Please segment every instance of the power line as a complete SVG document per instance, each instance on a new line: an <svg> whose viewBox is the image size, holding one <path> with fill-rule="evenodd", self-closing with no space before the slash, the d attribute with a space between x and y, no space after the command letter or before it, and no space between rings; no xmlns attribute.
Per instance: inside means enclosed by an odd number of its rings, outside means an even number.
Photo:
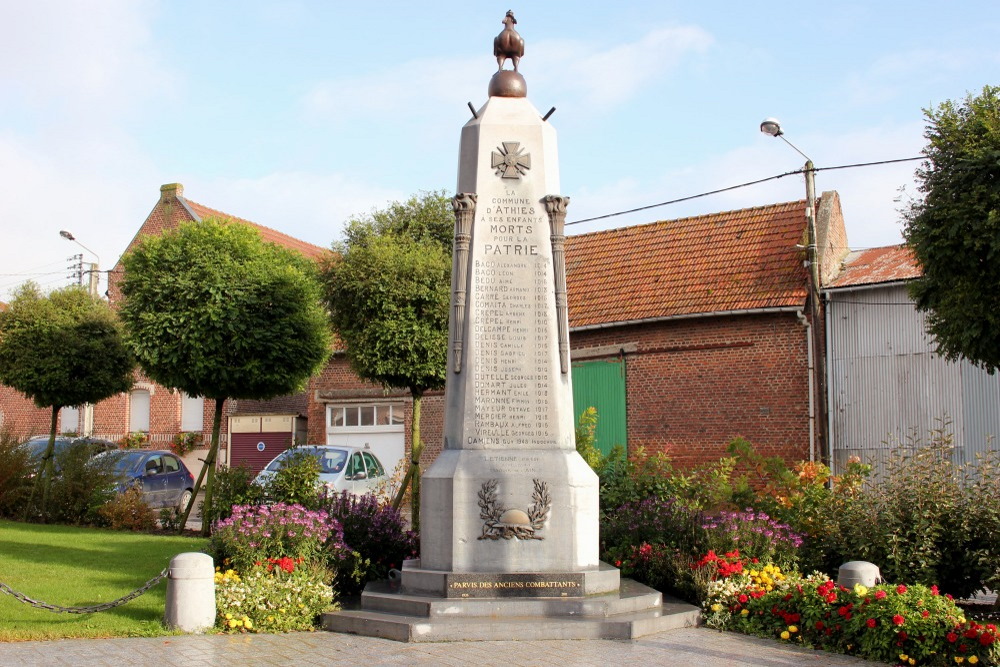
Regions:
<svg viewBox="0 0 1000 667"><path fill-rule="evenodd" d="M566 226L610 218L660 207L721 193L783 178L787 176L806 173L804 168L731 186L663 202L630 209L598 216L573 221L565 223ZM880 165L927 159L923 156L905 158L818 168L813 168L814 172Z"/></svg>

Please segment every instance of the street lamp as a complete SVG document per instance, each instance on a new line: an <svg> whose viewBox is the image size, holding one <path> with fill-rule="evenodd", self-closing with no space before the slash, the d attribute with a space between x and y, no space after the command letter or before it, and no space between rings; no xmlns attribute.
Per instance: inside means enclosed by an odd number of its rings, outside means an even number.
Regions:
<svg viewBox="0 0 1000 667"><path fill-rule="evenodd" d="M92 296L98 297L99 269L100 258L98 254L84 245L69 231L65 230L60 230L59 235L64 238L75 243L89 252L94 255L97 261L90 263L89 291Z"/></svg>
<svg viewBox="0 0 1000 667"><path fill-rule="evenodd" d="M818 409L821 419L816 418L816 409L810 405L810 416L814 421L811 435L822 432L820 446L828 436L824 428L817 428L817 422L825 427L826 423L822 416L825 405L826 389L824 380L825 366L821 344L820 317L820 266L816 225L815 196L815 168L812 160L785 137L779 121L774 118L766 118L760 125L760 132L775 137L780 138L806 160L803 171L806 183L807 251L810 280L810 317L812 324L810 328L813 382L818 394ZM813 444L811 441L810 458L814 456ZM832 464L832 448L828 450L830 459L829 463ZM812 391L809 400L813 400Z"/></svg>
<svg viewBox="0 0 1000 667"><path fill-rule="evenodd" d="M99 286L99 265L100 259L97 253L83 245L70 231L62 230L58 233L64 238L75 243L95 256L96 262L90 263L89 292L93 298L97 298ZM94 405L89 403L81 406L83 426L81 430L85 436L92 436L94 428ZM81 282L82 280L82 265L81 267Z"/></svg>

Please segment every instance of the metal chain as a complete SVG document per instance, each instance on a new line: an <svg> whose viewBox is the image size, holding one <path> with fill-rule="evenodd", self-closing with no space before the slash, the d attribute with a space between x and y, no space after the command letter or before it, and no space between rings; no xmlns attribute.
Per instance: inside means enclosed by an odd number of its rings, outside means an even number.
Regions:
<svg viewBox="0 0 1000 667"><path fill-rule="evenodd" d="M24 594L19 592L0 581L0 591L7 593L20 601L35 607L59 613L84 614L94 613L108 610L124 604L140 596L158 584L168 574L169 568L164 568L161 572L136 590L122 597L110 602L84 607L67 607L45 603L33 599Z"/></svg>

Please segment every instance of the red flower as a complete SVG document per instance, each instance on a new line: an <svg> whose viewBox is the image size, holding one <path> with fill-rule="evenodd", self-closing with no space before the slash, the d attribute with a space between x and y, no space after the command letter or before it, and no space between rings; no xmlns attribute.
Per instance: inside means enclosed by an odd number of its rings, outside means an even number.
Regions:
<svg viewBox="0 0 1000 667"><path fill-rule="evenodd" d="M743 594L739 595L738 600L741 604L746 604L744 603L748 602L749 598L746 594Z"/></svg>
<svg viewBox="0 0 1000 667"><path fill-rule="evenodd" d="M935 584L930 587L930 591L932 595L936 596L939 595L939 589L937 585Z"/></svg>
<svg viewBox="0 0 1000 667"><path fill-rule="evenodd" d="M835 603L837 601L837 597L836 593L835 593L830 592L826 597L826 601L831 604Z"/></svg>
<svg viewBox="0 0 1000 667"><path fill-rule="evenodd" d="M949 632L946 636L947 641L951 643L955 643L958 639L958 635L957 634L953 632Z"/></svg>
<svg viewBox="0 0 1000 667"><path fill-rule="evenodd" d="M899 584L896 589L897 594L901 595L906 593L908 589L905 585Z"/></svg>
<svg viewBox="0 0 1000 667"><path fill-rule="evenodd" d="M816 621L815 626L816 630L820 630L824 629L824 625L823 621Z"/></svg>
<svg viewBox="0 0 1000 667"><path fill-rule="evenodd" d="M844 617L846 621L847 621L851 620L852 616L851 612L848 612Z"/></svg>
<svg viewBox="0 0 1000 667"><path fill-rule="evenodd" d="M875 599L880 600L884 599L887 595L887 593L883 590L877 590L875 594Z"/></svg>
<svg viewBox="0 0 1000 667"><path fill-rule="evenodd" d="M923 618L925 618L929 617L930 614L928 610L923 610L921 613Z"/></svg>
<svg viewBox="0 0 1000 667"><path fill-rule="evenodd" d="M968 628L964 633L964 637L968 639L976 639L980 634L973 628Z"/></svg>
<svg viewBox="0 0 1000 667"><path fill-rule="evenodd" d="M988 646L992 644L996 639L994 635L988 632L984 632L979 638L979 641L982 646Z"/></svg>
<svg viewBox="0 0 1000 667"><path fill-rule="evenodd" d="M950 594L945 594L945 597L949 600L954 600L953 596Z"/></svg>
<svg viewBox="0 0 1000 667"><path fill-rule="evenodd" d="M877 624L877 622L875 618L868 618L866 622L867 627L870 628L875 628Z"/></svg>
<svg viewBox="0 0 1000 667"><path fill-rule="evenodd" d="M908 637L907 633L905 631L901 631L897 634L897 638L901 641L905 641Z"/></svg>
<svg viewBox="0 0 1000 667"><path fill-rule="evenodd" d="M904 624L905 620L903 616L898 614L897 614L893 616L893 624L899 626Z"/></svg>

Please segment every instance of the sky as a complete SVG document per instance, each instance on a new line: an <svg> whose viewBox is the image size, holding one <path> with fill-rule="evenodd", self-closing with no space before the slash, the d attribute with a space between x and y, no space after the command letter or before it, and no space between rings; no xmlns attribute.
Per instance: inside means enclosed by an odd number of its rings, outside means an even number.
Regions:
<svg viewBox="0 0 1000 667"><path fill-rule="evenodd" d="M92 0L0 0L0 278L0 302L28 278L51 290L71 283L68 258L79 252L106 270L113 266L157 201L160 184L180 182L187 198L325 247L338 240L345 220L424 190L455 191L459 130L470 117L467 102L479 109L496 66L491 45L507 9L513 8L527 49L519 67L527 82L529 99L542 114L554 106L563 194L571 197L568 222L673 200L801 169L804 159L785 143L758 131L764 117L778 117L788 139L822 168L919 156L924 145L925 109L1000 82L1000 4L995 0L883 2L784 3L644 1L527 3L522 7L490 0L344 3L315 0ZM817 190L840 192L850 246L857 249L901 242L900 209L919 195L912 175L919 162L817 172ZM570 234L803 199L804 177L795 173L766 183L566 228ZM86 249L59 236L68 229Z"/></svg>

